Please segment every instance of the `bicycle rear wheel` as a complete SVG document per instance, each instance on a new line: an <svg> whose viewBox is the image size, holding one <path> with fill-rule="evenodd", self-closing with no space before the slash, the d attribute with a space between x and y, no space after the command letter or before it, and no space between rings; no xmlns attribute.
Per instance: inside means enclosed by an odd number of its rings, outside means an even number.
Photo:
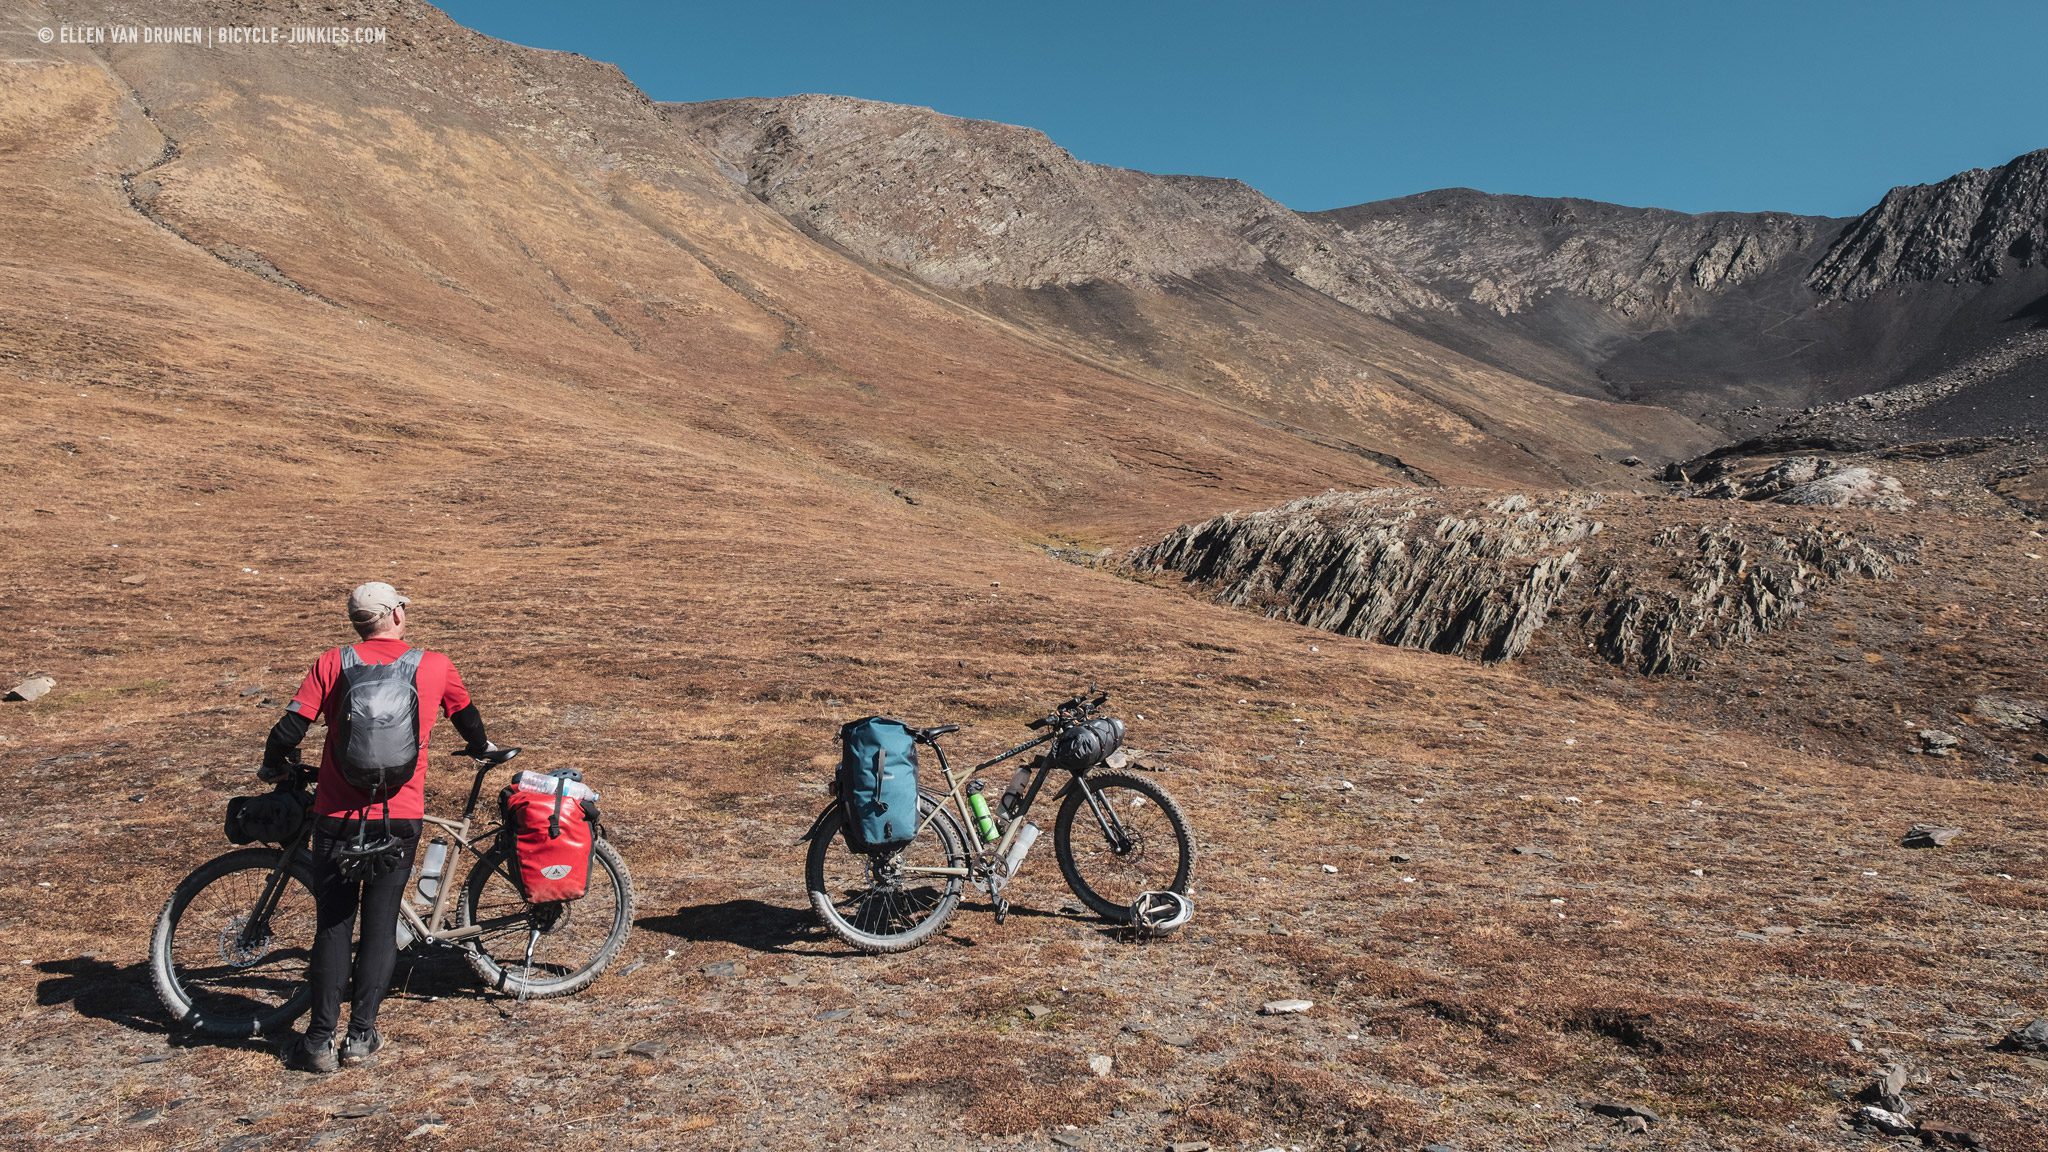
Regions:
<svg viewBox="0 0 2048 1152"><path fill-rule="evenodd" d="M937 812L913 842L896 853L872 855L850 851L843 844L844 815L836 803L816 826L806 860L806 881L813 910L829 931L854 948L871 953L902 952L927 941L952 916L960 903L970 861L966 840L958 824L931 794L920 794L919 820ZM926 868L958 869L958 875L919 872Z"/></svg>
<svg viewBox="0 0 2048 1152"><path fill-rule="evenodd" d="M466 954L471 967L492 988L527 998L542 999L570 995L590 985L619 953L632 924L633 894L631 879L622 861L607 840L596 841L589 886L583 899L568 902L528 904L513 876L514 861L510 847L502 844L486 853L469 872L458 907L459 926L480 926L481 934L467 942Z"/></svg>
<svg viewBox="0 0 2048 1152"><path fill-rule="evenodd" d="M1090 805L1077 780L1065 796L1056 818L1054 840L1057 862L1072 892L1100 916L1122 924L1131 920L1131 903L1143 891L1187 891L1195 850L1186 818L1172 797L1151 778L1123 770L1092 771L1084 778L1101 811Z"/></svg>
<svg viewBox="0 0 2048 1152"><path fill-rule="evenodd" d="M150 965L156 992L177 1026L207 1036L239 1038L280 1030L306 1010L311 994L305 975L318 925L309 866L296 854L285 866L277 902L261 923L250 923L260 897L283 856L278 848L248 848L225 854L202 865L178 884L157 919L151 940Z"/></svg>

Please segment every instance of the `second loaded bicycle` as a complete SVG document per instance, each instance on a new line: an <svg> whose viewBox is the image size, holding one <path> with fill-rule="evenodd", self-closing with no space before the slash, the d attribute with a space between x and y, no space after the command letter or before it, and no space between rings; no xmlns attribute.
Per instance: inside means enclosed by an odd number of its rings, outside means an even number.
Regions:
<svg viewBox="0 0 2048 1152"><path fill-rule="evenodd" d="M845 808L837 798L818 817L807 834L806 882L812 906L825 927L847 944L870 953L900 952L926 942L951 918L970 883L990 896L1000 923L1008 911L1005 889L1019 872L1041 830L1029 815L1049 784L1058 807L1052 829L1055 858L1070 889L1092 911L1113 923L1130 923L1139 896L1155 892L1187 893L1195 851L1187 821L1175 800L1121 749L1122 723L1099 714L1107 697L1074 696L1027 726L1042 734L956 774L938 740L960 727L954 724L908 729L912 740L933 750L946 786L919 788L916 828L907 845L882 852L857 851L847 842ZM991 766L1042 749L1017 769L997 804L989 805L977 775Z"/></svg>

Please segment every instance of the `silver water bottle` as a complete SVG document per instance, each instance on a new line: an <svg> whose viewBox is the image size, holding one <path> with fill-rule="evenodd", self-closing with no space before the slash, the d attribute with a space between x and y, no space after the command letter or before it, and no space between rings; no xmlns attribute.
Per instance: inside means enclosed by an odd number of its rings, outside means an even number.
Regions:
<svg viewBox="0 0 2048 1152"><path fill-rule="evenodd" d="M1004 857L1005 874L1014 877L1041 831L1035 822L1027 821L1021 828Z"/></svg>

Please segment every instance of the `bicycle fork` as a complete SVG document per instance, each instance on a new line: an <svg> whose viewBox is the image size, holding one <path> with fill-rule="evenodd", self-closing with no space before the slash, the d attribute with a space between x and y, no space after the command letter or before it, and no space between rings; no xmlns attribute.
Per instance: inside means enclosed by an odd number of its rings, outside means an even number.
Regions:
<svg viewBox="0 0 2048 1152"><path fill-rule="evenodd" d="M272 870L261 893L236 938L236 947L245 954L270 938L268 923L279 902L288 879L289 867L297 848L295 843L287 846L278 866Z"/></svg>
<svg viewBox="0 0 2048 1152"><path fill-rule="evenodd" d="M1088 787L1085 776L1076 776L1074 783L1081 791L1091 810L1113 853L1118 856L1128 855L1133 846L1113 808L1103 803L1097 794Z"/></svg>

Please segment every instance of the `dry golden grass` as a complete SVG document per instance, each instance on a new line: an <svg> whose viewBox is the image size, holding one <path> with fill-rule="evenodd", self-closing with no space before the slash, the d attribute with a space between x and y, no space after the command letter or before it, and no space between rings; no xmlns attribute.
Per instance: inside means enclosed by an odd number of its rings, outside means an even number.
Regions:
<svg viewBox="0 0 2048 1152"><path fill-rule="evenodd" d="M836 256L671 155L632 107L601 116L601 146L478 123L471 97L523 110L533 83L582 94L575 60L473 63L464 39L429 19L413 28L417 49L462 82L436 96L387 59L364 97L339 62L257 59L202 107L185 60L142 51L11 69L0 92L0 464L12 496L0 513L0 675L54 674L58 690L32 705L0 705L0 769L15 801L0 828L0 1009L12 1026L0 1142L22 1147L291 1148L328 1129L369 1147L973 1147L1074 1126L1091 1147L1147 1147L1183 1130L1223 1142L1581 1148L1613 1132L1583 1105L1610 1096L1658 1106L1669 1146L1838 1148L1841 1096L1891 1058L1932 1069L1924 1114L1981 1128L2000 1151L2043 1147L2039 1067L1987 1044L2041 1010L2044 818L2016 736L1992 734L1957 766L1897 757L1896 735L1982 685L2026 687L2040 573L2003 563L2029 529L2010 520L1899 520L1930 543L1927 564L1892 588L1831 609L1884 664L1835 662L1830 631L1802 628L1688 682L1648 683L1546 653L1524 668L1486 668L1309 633L1043 554L1057 540L1129 546L1186 519L1383 478L1378 469L1016 338ZM215 851L223 799L248 786L263 735L312 657L343 638L340 597L375 576L415 598L417 639L455 656L498 739L590 773L638 886L641 919L616 969L581 998L520 1005L486 996L447 958L413 964L384 1018L399 1055L375 1074L304 1080L263 1047L170 1045L141 965L151 921L174 881ZM1050 858L1033 860L1006 926L972 903L937 942L900 958L852 957L809 925L795 840L821 805L836 723L873 710L969 725L951 744L965 756L1004 748L1036 708L1093 680L1105 688L1197 828L1199 920L1176 941L1136 946L1071 913ZM133 211L120 185L163 149L129 82L184 149L162 172L164 204L201 244L232 237L332 304L251 276ZM444 134L448 172L428 182L393 158L416 131ZM1968 829L1948 851L1897 849L1904 824L1931 817ZM253 165L286 182L313 225L237 176ZM429 798L445 810L466 784L437 759ZM331 149L326 117L391 146ZM1263 999L1312 998L1307 1016L1259 1018ZM1823 745L1811 724L1825 707L1846 726Z"/></svg>

